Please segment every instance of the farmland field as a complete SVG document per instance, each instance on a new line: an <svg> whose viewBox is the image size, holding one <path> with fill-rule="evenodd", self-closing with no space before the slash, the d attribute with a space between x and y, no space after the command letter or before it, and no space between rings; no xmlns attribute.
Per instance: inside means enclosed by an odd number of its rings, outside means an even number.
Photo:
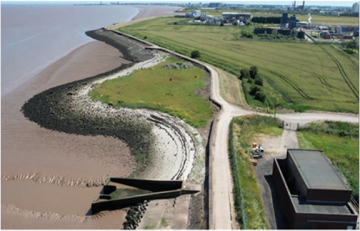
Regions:
<svg viewBox="0 0 360 231"><path fill-rule="evenodd" d="M230 26L175 25L173 23L183 19L179 19L172 17L161 17L119 28L120 31L134 35L142 39L146 36L148 41L188 56L194 50L198 50L202 53L200 60L211 64L235 75L239 75L239 70L254 65L258 67L260 75L266 80L266 88L278 101L283 107L301 111L310 109L349 112L358 113L359 70L357 61L349 57L349 55L329 44L320 45L302 42L280 42L245 40L235 40L235 36L241 33L242 28Z"/></svg>

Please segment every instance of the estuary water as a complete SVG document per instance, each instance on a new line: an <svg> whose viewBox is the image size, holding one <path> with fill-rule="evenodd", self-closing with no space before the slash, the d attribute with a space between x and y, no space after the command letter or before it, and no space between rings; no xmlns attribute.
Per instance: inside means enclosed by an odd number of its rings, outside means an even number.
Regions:
<svg viewBox="0 0 360 231"><path fill-rule="evenodd" d="M69 53L76 48L93 40L85 35L85 31L95 29L115 23L129 21L139 13L139 9L131 6L119 5L89 5L55 4L31 4L27 3L21 4L11 4L1 2L1 96L4 96L12 91L17 87L30 79L50 64Z"/></svg>

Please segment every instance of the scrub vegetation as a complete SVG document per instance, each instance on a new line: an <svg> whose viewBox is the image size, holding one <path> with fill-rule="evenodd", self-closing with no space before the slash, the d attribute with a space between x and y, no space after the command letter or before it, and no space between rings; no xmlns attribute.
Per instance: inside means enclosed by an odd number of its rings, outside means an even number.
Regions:
<svg viewBox="0 0 360 231"><path fill-rule="evenodd" d="M185 55L190 56L192 51L197 50L201 53L200 60L222 69L239 77L241 69L248 69L252 66L258 66L259 76L263 77L263 90L270 99L261 102L257 100L248 101L249 106L273 107L273 98L280 107L302 112L309 109L358 113L358 107L359 75L358 60L353 59L345 52L329 44L318 44L291 42L257 41L249 39L236 40L246 27L206 25L185 25L177 22L183 20L172 17L161 17L118 28L122 32L130 34L142 39L146 36L148 41L163 47Z"/></svg>
<svg viewBox="0 0 360 231"><path fill-rule="evenodd" d="M321 149L324 153L331 161L332 163L336 164L345 177L355 199L359 202L359 129L358 124L353 124L341 122L336 122L326 121L322 123L313 123L303 128L300 127L297 133L299 144L299 148L308 148Z"/></svg>
<svg viewBox="0 0 360 231"><path fill-rule="evenodd" d="M229 149L232 172L234 183L234 190L235 210L237 215L236 219L240 224L242 229L268 229L269 225L265 217L264 206L261 197L261 192L256 177L254 169L250 160L251 156L250 152L251 146L251 142L256 135L263 134L274 136L280 136L282 133L282 123L279 119L274 120L273 118L264 116L252 115L253 116L236 117L231 124L230 130Z"/></svg>
<svg viewBox="0 0 360 231"><path fill-rule="evenodd" d="M170 69L164 68L164 65L172 63L181 63L180 59L168 58L167 60L153 67L136 71L127 76L122 77L106 81L96 87L88 94L94 99L111 105L116 108L124 107L133 108L147 108L161 111L184 120L187 123L195 127L205 127L208 119L212 116L213 112L210 101L200 96L206 84L206 78L208 78L206 71L197 67L193 67L189 69Z"/></svg>

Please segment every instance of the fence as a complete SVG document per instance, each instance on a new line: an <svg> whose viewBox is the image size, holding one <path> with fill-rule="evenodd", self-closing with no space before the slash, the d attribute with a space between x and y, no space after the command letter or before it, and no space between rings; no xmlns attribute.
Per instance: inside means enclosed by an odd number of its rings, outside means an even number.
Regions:
<svg viewBox="0 0 360 231"><path fill-rule="evenodd" d="M283 127L285 130L297 131L299 127L299 123L293 123L282 121Z"/></svg>
<svg viewBox="0 0 360 231"><path fill-rule="evenodd" d="M235 187L239 194L239 203L241 208L242 215L242 219L243 227L242 229L246 229L246 220L244 212L243 200L241 192L241 187L239 178L238 173L238 167L234 150L233 139L233 129L234 117L231 121L230 128L230 137L229 141L230 151L230 155L233 157L229 159L232 160L231 163L233 166L233 174L235 177L235 183L234 187ZM238 198L234 197L234 200L237 200Z"/></svg>

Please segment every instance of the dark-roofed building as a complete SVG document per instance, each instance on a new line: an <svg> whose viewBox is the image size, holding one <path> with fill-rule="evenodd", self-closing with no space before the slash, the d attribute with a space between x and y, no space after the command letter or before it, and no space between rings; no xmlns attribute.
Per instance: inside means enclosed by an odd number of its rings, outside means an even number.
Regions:
<svg viewBox="0 0 360 231"><path fill-rule="evenodd" d="M330 229L355 229L358 215L350 203L351 191L340 177L330 162L326 157L321 150L288 149L286 159L274 159L273 170L273 177L280 195L284 212L291 228L299 229L301 228Z"/></svg>

